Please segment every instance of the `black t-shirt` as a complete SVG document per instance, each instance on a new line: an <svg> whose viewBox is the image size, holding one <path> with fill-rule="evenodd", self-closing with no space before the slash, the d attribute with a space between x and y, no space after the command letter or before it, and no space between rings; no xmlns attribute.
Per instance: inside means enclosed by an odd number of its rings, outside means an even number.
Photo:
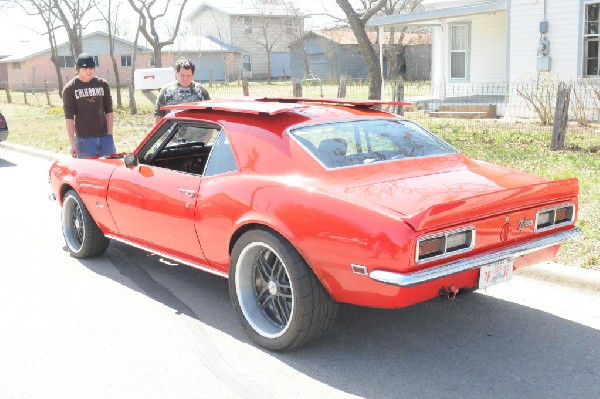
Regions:
<svg viewBox="0 0 600 399"><path fill-rule="evenodd" d="M78 137L98 137L107 134L107 128L106 113L113 113L112 104L112 99L109 86L107 81L98 77L94 77L88 82L82 82L77 76L65 85L63 92L63 103L65 119L75 119L75 132Z"/></svg>

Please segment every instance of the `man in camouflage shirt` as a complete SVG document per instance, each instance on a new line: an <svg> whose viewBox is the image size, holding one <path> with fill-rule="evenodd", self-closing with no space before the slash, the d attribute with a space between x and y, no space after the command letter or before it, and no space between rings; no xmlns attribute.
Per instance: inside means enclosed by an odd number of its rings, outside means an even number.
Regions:
<svg viewBox="0 0 600 399"><path fill-rule="evenodd" d="M181 57L176 64L176 81L164 86L160 91L155 104L155 123L158 123L167 112L159 108L165 105L172 105L190 102L196 102L210 99L209 95L206 89L196 82L193 81L195 66L190 60Z"/></svg>

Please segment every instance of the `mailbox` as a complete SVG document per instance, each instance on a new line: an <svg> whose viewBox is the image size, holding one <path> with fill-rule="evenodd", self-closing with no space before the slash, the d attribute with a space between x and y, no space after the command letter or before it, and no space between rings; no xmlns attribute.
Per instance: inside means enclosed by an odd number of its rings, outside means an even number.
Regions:
<svg viewBox="0 0 600 399"><path fill-rule="evenodd" d="M169 68L136 69L134 73L134 85L135 89L148 90L159 89L175 80L175 72L173 68L169 67Z"/></svg>

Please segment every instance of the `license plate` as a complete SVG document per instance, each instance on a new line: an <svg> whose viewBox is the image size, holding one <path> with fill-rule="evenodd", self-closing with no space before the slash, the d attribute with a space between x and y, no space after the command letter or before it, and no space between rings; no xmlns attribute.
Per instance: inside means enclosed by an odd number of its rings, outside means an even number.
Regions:
<svg viewBox="0 0 600 399"><path fill-rule="evenodd" d="M513 270L513 258L505 258L480 267L479 286L479 290L511 279Z"/></svg>

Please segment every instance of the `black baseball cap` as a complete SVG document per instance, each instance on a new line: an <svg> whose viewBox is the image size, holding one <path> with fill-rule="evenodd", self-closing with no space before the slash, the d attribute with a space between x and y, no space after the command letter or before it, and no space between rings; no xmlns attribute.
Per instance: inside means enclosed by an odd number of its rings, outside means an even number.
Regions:
<svg viewBox="0 0 600 399"><path fill-rule="evenodd" d="M83 53L77 57L76 67L79 68L95 68L96 66L95 58L93 56Z"/></svg>

